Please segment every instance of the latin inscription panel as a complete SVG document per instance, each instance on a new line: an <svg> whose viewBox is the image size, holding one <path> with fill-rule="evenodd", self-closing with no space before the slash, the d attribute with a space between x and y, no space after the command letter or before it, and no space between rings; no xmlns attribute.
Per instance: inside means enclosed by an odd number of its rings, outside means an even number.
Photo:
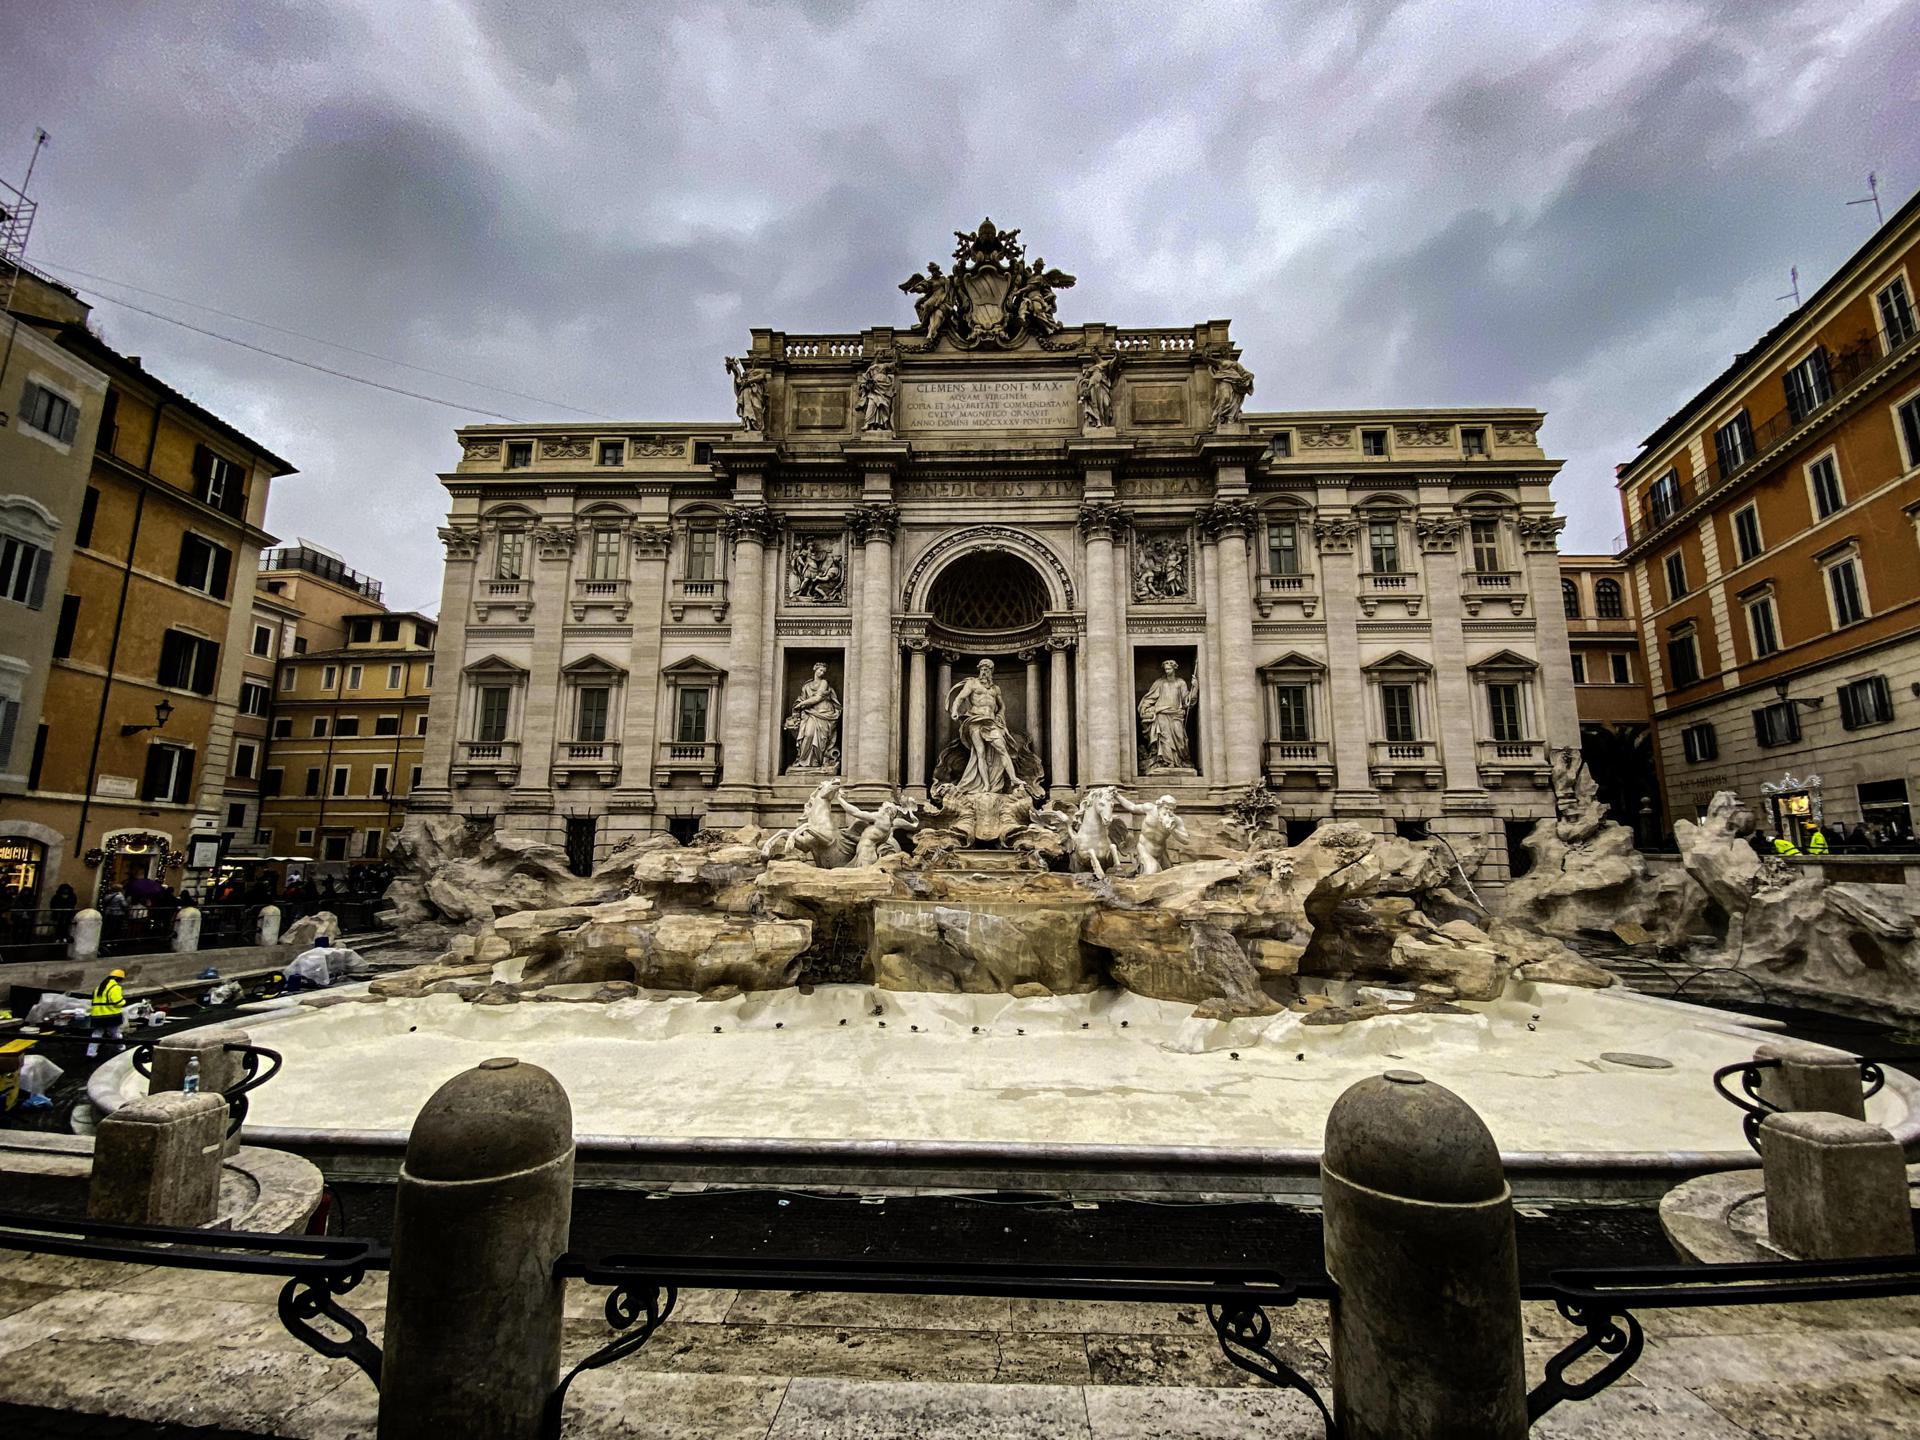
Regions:
<svg viewBox="0 0 1920 1440"><path fill-rule="evenodd" d="M899 428L908 431L1077 430L1076 377L1062 376L1036 379L929 380L904 382L901 387Z"/></svg>

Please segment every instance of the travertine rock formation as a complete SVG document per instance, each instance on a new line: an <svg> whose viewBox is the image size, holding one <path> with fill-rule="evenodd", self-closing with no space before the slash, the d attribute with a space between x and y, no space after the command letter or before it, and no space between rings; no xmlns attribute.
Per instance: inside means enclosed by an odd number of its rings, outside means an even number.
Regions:
<svg viewBox="0 0 1920 1440"><path fill-rule="evenodd" d="M1553 935L1570 936L1583 931L1610 932L1618 925L1631 922L1663 940L1676 943L1717 929L1707 892L1689 875L1666 870L1654 873L1636 849L1631 830L1605 819L1605 807L1589 800L1570 816L1539 821L1525 843L1534 861L1532 870L1507 884L1502 915L1521 926Z"/></svg>

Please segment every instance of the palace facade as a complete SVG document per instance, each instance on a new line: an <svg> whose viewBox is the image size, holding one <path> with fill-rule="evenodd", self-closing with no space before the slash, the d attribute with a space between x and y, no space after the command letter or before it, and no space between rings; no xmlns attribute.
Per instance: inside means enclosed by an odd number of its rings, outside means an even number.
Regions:
<svg viewBox="0 0 1920 1440"><path fill-rule="evenodd" d="M939 796L968 758L956 732L976 724L963 683L988 659L1024 782L1059 800L1107 782L1216 815L1263 781L1296 837L1328 815L1485 851L1477 880L1499 885L1513 840L1552 809L1549 748L1580 743L1549 485L1559 465L1539 449L1537 409L1251 411L1253 382L1222 320L1171 330L1059 324L1055 296L1073 283L988 223L963 239L948 274L935 264L901 286L916 297L914 326L805 337L756 328L748 354L729 361L740 419L735 424L495 425L460 429L461 462L441 479L450 497L438 662L417 811L496 816L502 829L567 845L579 868L640 830L789 824L824 775L839 774L854 798Z"/></svg>

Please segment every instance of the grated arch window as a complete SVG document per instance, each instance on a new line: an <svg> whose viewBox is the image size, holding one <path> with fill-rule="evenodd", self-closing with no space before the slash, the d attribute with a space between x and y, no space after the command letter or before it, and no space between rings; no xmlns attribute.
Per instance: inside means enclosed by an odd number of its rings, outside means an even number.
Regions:
<svg viewBox="0 0 1920 1440"><path fill-rule="evenodd" d="M961 560L947 567L934 581L928 600L929 611L942 626L958 630L984 632L1018 630L1039 624L1049 603L1045 585L1028 563L1005 553L983 553Z"/></svg>

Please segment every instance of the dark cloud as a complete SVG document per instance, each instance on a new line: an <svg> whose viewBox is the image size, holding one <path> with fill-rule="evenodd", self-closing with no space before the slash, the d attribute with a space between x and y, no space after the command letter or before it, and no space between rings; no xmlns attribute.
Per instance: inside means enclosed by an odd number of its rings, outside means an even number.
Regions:
<svg viewBox="0 0 1920 1440"><path fill-rule="evenodd" d="M1065 318L1168 325L1232 317L1266 406L1506 403L1545 405L1572 547L1604 547L1618 529L1611 464L1774 318L1792 263L1809 290L1866 235L1860 211L1843 209L1875 167L1896 204L1920 182L1920 127L1914 127L1920 2L1714 4L1183 4L670 4L253 0L245 7L184 2L156 7L0 7L0 167L44 124L55 137L37 175L36 256L581 409L634 418L718 418L730 412L720 360L761 324L801 333L910 318L896 282L989 212L1079 279ZM437 598L439 485L462 414L304 371L101 302L107 336L302 466L276 490L270 526L339 548L408 606ZM530 419L567 412L216 318L213 327L404 387ZM125 296L206 324L204 311Z"/></svg>

